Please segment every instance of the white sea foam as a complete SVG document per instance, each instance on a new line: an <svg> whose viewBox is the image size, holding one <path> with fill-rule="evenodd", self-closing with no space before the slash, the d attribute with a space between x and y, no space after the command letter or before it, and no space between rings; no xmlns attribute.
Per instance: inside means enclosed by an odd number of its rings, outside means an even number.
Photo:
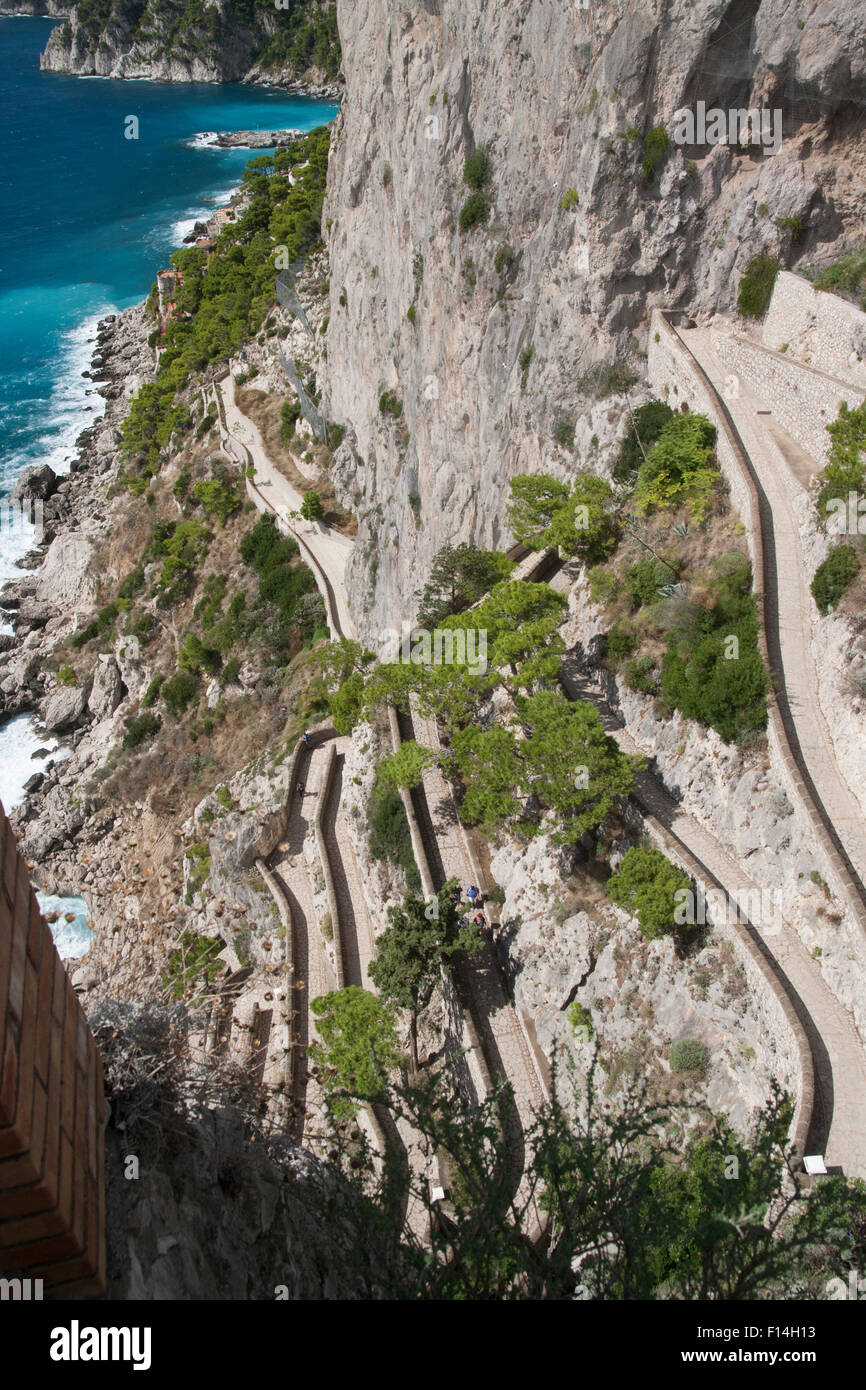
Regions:
<svg viewBox="0 0 866 1390"><path fill-rule="evenodd" d="M59 914L57 920L49 924L55 944L61 959L79 958L89 951L91 934L87 922L87 909L85 901L80 897L63 897L37 891L37 899L44 915ZM66 921L67 914L75 914L72 921Z"/></svg>
<svg viewBox="0 0 866 1390"><path fill-rule="evenodd" d="M32 714L22 713L0 725L0 800L7 811L24 800L24 784L34 773L44 767L49 756L57 761L62 757L69 757L70 750L60 748L56 738L38 733ZM47 753L36 759L33 755L38 748L46 749Z"/></svg>
<svg viewBox="0 0 866 1390"><path fill-rule="evenodd" d="M216 143L219 136L219 132L211 131L197 133L183 142L187 147L199 149L220 148Z"/></svg>
<svg viewBox="0 0 866 1390"><path fill-rule="evenodd" d="M116 311L107 303L97 312L90 314L74 328L62 333L58 356L58 376L45 409L46 432L27 448L9 457L5 469L7 479L12 479L26 466L48 464L59 475L67 474L75 451L75 441L82 430L102 417L106 403L96 392L87 397L86 390L93 390L92 380L81 375L89 366L95 347L94 339L98 322L108 313ZM20 575L15 563L34 546L35 535L33 527L0 527L0 583ZM9 631L4 624L0 631Z"/></svg>

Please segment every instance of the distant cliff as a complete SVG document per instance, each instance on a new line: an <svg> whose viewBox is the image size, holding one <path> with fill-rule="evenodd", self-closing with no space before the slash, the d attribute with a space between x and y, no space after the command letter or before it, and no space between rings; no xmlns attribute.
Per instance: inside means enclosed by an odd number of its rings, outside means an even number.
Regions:
<svg viewBox="0 0 866 1390"><path fill-rule="evenodd" d="M24 15L58 17L69 16L72 9L72 3L58 3L58 0L0 0L0 15Z"/></svg>
<svg viewBox="0 0 866 1390"><path fill-rule="evenodd" d="M278 8L269 0L83 0L69 11L68 21L53 30L39 64L43 70L75 74L177 81L265 81L283 85L301 84L317 88L335 84L341 68L335 6L326 0L289 0L286 8ZM30 0L30 5L53 4L55 0Z"/></svg>

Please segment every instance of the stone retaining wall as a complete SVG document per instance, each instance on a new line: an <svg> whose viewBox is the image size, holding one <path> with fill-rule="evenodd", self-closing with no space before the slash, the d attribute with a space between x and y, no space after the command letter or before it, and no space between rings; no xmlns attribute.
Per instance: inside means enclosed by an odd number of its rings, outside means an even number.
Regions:
<svg viewBox="0 0 866 1390"><path fill-rule="evenodd" d="M778 352L784 343L801 361L866 390L866 313L836 294L816 290L807 279L788 271L782 271L778 275L768 311L762 326L762 341L766 347Z"/></svg>
<svg viewBox="0 0 866 1390"><path fill-rule="evenodd" d="M836 419L843 401L854 408L864 400L864 390L836 381L824 372L805 365L793 357L760 346L734 332L715 329L710 334L712 347L721 359L755 391L772 411L773 415L812 458L823 465L827 463L831 441L825 427Z"/></svg>

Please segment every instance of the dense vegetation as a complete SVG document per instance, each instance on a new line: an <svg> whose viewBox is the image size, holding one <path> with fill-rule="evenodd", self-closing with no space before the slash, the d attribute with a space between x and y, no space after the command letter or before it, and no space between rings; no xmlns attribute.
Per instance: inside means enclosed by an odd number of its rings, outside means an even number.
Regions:
<svg viewBox="0 0 866 1390"><path fill-rule="evenodd" d="M472 1109L448 1083L447 1072L426 1071L408 1087L392 1084L380 1098L425 1138L427 1151L448 1154L448 1197L441 1209L431 1208L430 1245L412 1233L405 1219L405 1174L394 1161L373 1178L373 1165L359 1157L356 1141L345 1141L338 1160L343 1174L342 1201L329 1200L345 1234L343 1275L365 1297L423 1300L728 1300L826 1298L828 1280L848 1268L842 1260L862 1260L866 1243L866 1190L837 1176L825 1179L804 1199L798 1165L786 1144L794 1106L776 1088L744 1138L724 1119L703 1114L700 1127L683 1148L679 1135L687 1112L680 1102L652 1104L634 1083L615 1112L597 1092L594 1069L585 1079L586 1119L575 1121L569 1107L556 1100L541 1105L517 1155L502 1138L502 1093ZM701 1044L685 1038L670 1059L685 1077L700 1075ZM525 1157L527 1179L516 1197L514 1171ZM425 1208L431 1200L425 1183L417 1182L417 1196ZM546 1216L545 1240L536 1239L539 1209Z"/></svg>
<svg viewBox="0 0 866 1390"><path fill-rule="evenodd" d="M720 477L715 455L715 428L703 414L673 413L663 401L650 401L632 416L614 468L618 490L592 473L578 472L570 484L545 474L521 475L512 480L508 522L514 537L531 548L554 546L589 565L590 593L613 617L605 645L608 664L617 670L626 662L626 679L635 690L659 696L665 705L716 729L726 741L747 739L765 727L768 683L758 647L758 619L748 560L736 553L717 563L707 575L693 576L695 599L689 601L683 560L676 546L676 537L687 538L691 525L706 526L717 507ZM679 512L679 519L657 552L641 535L641 523L667 512ZM643 558L624 564L617 556L625 539L638 546ZM660 658L659 641L667 648Z"/></svg>
<svg viewBox="0 0 866 1390"><path fill-rule="evenodd" d="M837 419L826 426L831 440L829 460L819 477L820 487L817 501L820 518L826 522L835 511L847 508L849 493L854 493L859 502L866 491L866 403L853 409L843 402Z"/></svg>
<svg viewBox="0 0 866 1390"><path fill-rule="evenodd" d="M278 8L269 0L229 0L218 6L205 4L203 0L122 0L81 0L74 10L78 27L93 48L97 47L110 24L115 33L132 29L133 46L158 39L156 54L188 59L199 56L219 64L224 50L241 36L247 38L251 64L288 69L292 76L300 79L313 67L333 81L340 73L341 56L335 4L328 0L282 0ZM71 38L71 24L64 25L63 40Z"/></svg>
<svg viewBox="0 0 866 1390"><path fill-rule="evenodd" d="M127 480L139 492L159 470L162 453L174 435L192 426L188 408L177 398L193 374L225 359L261 328L275 300L275 249L283 247L290 263L303 258L318 246L329 149L329 129L323 126L272 156L258 156L247 165L241 184L251 200L237 223L227 222L219 234L214 252L184 248L173 253L171 263L183 276L176 293L176 312L166 325L157 377L135 394L122 429L122 451L128 462ZM281 175L294 169L295 185Z"/></svg>
<svg viewBox="0 0 866 1390"><path fill-rule="evenodd" d="M866 248L846 254L814 276L813 284L819 289L857 298L861 308L866 309Z"/></svg>
<svg viewBox="0 0 866 1390"><path fill-rule="evenodd" d="M846 544L835 547L817 569L811 584L811 591L817 605L822 614L827 614L838 602L851 582L860 571L860 558L852 546Z"/></svg>
<svg viewBox="0 0 866 1390"><path fill-rule="evenodd" d="M743 317L760 318L767 312L780 266L779 258L765 253L761 253L751 258L742 277L738 293L738 310Z"/></svg>

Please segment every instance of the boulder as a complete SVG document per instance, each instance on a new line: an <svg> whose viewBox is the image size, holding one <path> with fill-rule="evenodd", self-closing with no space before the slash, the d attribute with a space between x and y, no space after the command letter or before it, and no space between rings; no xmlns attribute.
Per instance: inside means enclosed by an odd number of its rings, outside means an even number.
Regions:
<svg viewBox="0 0 866 1390"><path fill-rule="evenodd" d="M31 466L24 469L18 477L11 495L12 503L19 503L23 500L36 499L43 501L52 496L57 489L58 483L57 475L48 464Z"/></svg>
<svg viewBox="0 0 866 1390"><path fill-rule="evenodd" d="M98 661L88 702L89 708L98 720L110 716L122 701L124 694L124 688L119 668L113 656L101 656Z"/></svg>
<svg viewBox="0 0 866 1390"><path fill-rule="evenodd" d="M81 686L59 688L46 700L42 708L42 720L49 731L56 732L77 726L80 722L87 706L87 694Z"/></svg>

